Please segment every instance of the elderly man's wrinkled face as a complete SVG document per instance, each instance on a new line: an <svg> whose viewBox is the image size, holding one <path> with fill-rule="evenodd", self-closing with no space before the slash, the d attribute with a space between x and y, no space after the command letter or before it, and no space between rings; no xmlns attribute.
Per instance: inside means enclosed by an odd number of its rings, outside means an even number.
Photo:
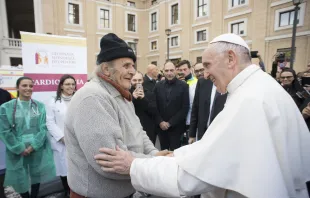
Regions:
<svg viewBox="0 0 310 198"><path fill-rule="evenodd" d="M167 80L172 80L175 76L176 75L175 72L176 72L175 69L176 69L174 64L170 62L168 64L167 62L165 66L164 67L164 74L165 78L169 79Z"/></svg>
<svg viewBox="0 0 310 198"><path fill-rule="evenodd" d="M136 88L137 83L138 84L142 84L143 82L143 77L141 73L137 72L136 73L133 77L131 81L133 87Z"/></svg>
<svg viewBox="0 0 310 198"><path fill-rule="evenodd" d="M118 58L120 59L113 60L113 67L112 72L108 72L108 76L115 82L123 88L129 90L131 86L131 80L135 73L134 63L132 59L130 58Z"/></svg>
<svg viewBox="0 0 310 198"><path fill-rule="evenodd" d="M195 65L194 68L194 72L196 77L199 78L203 78L204 76L204 68L202 63L199 63Z"/></svg>
<svg viewBox="0 0 310 198"><path fill-rule="evenodd" d="M232 79L228 76L231 76L229 69L229 65L228 54L227 56L223 54L216 52L214 49L210 48L206 50L205 50L202 56L203 65L204 69L204 77L211 80L217 88L217 90L221 93L226 93L226 90L227 86Z"/></svg>

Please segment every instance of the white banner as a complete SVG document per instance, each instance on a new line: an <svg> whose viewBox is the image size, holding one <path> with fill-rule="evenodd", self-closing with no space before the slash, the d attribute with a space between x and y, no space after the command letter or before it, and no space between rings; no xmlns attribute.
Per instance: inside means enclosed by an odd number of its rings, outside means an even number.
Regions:
<svg viewBox="0 0 310 198"><path fill-rule="evenodd" d="M51 98L51 96L56 96L56 91L60 78L65 74L69 74L75 77L77 84L77 88L81 88L87 80L87 52L86 39L73 37L49 35L24 32L21 32L23 65L24 69L24 75L34 79L34 89L33 98L43 102L45 102Z"/></svg>

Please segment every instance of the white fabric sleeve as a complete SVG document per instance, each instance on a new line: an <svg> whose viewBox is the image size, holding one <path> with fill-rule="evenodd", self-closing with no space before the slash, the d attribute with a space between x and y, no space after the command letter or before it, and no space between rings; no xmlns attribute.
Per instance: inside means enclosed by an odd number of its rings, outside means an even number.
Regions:
<svg viewBox="0 0 310 198"><path fill-rule="evenodd" d="M216 192L221 190L221 189L217 187L210 184L206 183L191 175L179 167L178 168L178 187L180 194L181 197L184 197L198 195L211 192Z"/></svg>
<svg viewBox="0 0 310 198"><path fill-rule="evenodd" d="M177 165L174 157L156 157L149 159L135 159L131 166L130 172L131 180L132 184L137 191L144 192L154 195L165 197L184 197L206 193L211 192L219 191L221 189L219 188L204 182L191 175L182 169Z"/></svg>
<svg viewBox="0 0 310 198"><path fill-rule="evenodd" d="M133 162L130 170L131 182L134 187L137 191L145 192L154 195L165 197L181 197L178 189L177 178L178 166L175 161L175 158L171 157L155 157L153 158L136 158Z"/></svg>

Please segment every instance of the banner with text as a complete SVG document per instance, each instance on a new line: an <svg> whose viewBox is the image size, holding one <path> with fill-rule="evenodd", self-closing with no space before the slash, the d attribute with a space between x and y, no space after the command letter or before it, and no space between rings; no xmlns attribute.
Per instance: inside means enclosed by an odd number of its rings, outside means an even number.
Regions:
<svg viewBox="0 0 310 198"><path fill-rule="evenodd" d="M56 96L57 87L62 75L67 74L74 76L77 82L77 89L83 86L87 79L87 47L85 38L81 38L40 34L24 32L21 32L23 65L24 71L24 75L33 79L34 83L33 98L46 103L52 96Z"/></svg>

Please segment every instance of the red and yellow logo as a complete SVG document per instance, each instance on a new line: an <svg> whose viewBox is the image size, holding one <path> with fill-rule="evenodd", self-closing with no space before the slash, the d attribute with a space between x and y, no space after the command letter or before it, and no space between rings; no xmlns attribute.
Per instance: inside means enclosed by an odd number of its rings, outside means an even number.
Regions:
<svg viewBox="0 0 310 198"><path fill-rule="evenodd" d="M47 52L36 52L35 57L35 63L38 65L47 65L48 63L48 56Z"/></svg>

